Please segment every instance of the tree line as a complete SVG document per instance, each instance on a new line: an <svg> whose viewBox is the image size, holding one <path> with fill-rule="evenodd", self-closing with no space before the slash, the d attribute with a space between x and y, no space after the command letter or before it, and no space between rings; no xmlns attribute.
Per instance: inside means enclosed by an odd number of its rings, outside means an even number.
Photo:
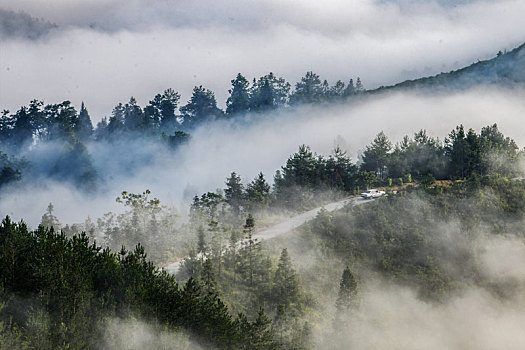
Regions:
<svg viewBox="0 0 525 350"><path fill-rule="evenodd" d="M86 107L83 102L78 113L69 100L61 103L44 105L43 101L34 100L14 113L4 110L0 122L0 134L3 146L18 148L35 141L48 141L60 139L72 139L85 142L91 139L98 140L107 140L135 133L176 137L175 131L187 131L204 122L251 112L264 112L287 106L293 106L306 103L321 103L349 97L365 91L359 77L354 85L353 78L346 84L339 80L332 87L313 72L308 72L295 85L295 89L291 92L291 84L271 73L249 82L240 72L231 82L225 110L218 108L214 92L201 86L194 87L191 98L185 105L180 105L180 94L170 88L154 96L145 107L140 107L133 96L127 103L118 103L114 108L109 118L105 117L94 127Z"/></svg>
<svg viewBox="0 0 525 350"><path fill-rule="evenodd" d="M292 210L304 210L320 202L332 199L342 194L356 194L373 186L398 186L415 181L424 183L428 181L465 179L474 176L481 177L487 175L510 177L518 176L521 172L520 164L525 154L512 139L503 135L495 124L481 128L480 134L471 129L465 131L464 125L459 125L450 132L443 142L428 135L425 130L421 130L412 137L406 136L395 145L381 131L370 144L366 146L358 161L354 162L340 147L336 147L330 155L325 156L314 153L308 145L301 145L296 153L292 154L273 176L273 186L269 185L263 173L259 173L251 182L244 185L241 178L236 172L232 172L225 182L226 188L216 193L210 192L194 198L192 208L195 209L212 206L216 209L222 203L229 206L234 215L253 213L271 208L284 208Z"/></svg>
<svg viewBox="0 0 525 350"><path fill-rule="evenodd" d="M214 93L200 85L193 89L192 95L185 105L180 105L180 94L170 88L154 96L146 106L140 106L132 96L127 103L118 103L113 109L109 117L104 117L94 126L87 108L82 101L79 111L69 101L53 104L46 104L42 101L34 100L14 113L3 109L0 119L0 148L14 160L24 155L37 152L42 145L52 144L57 161L45 171L33 169L30 164L22 159L17 163L13 161L9 164L2 160L0 185L18 180L28 173L39 176L47 176L62 181L71 181L84 189L94 189L101 175L94 165L85 145L92 142L127 142L131 139L140 138L163 144L173 149L189 141L191 132L195 127L215 120L232 118L249 113L260 113L303 104L326 103L349 98L366 91L358 77L355 84L352 78L347 84L341 81L332 86L313 72L308 72L296 85L292 92L290 83L271 73L249 82L240 72L231 82L225 110L219 109Z"/></svg>

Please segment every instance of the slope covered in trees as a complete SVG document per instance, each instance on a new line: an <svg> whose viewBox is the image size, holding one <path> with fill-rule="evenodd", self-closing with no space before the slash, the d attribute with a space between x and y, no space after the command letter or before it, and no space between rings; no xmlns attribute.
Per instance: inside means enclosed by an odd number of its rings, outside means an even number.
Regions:
<svg viewBox="0 0 525 350"><path fill-rule="evenodd" d="M392 86L382 87L372 92L377 92L412 89L425 91L425 89L444 92L459 89L464 89L480 85L495 85L507 87L522 86L525 82L525 43L507 52L498 52L496 57L487 60L479 61L468 66L457 70L439 74L435 76L421 78L413 80L408 80Z"/></svg>
<svg viewBox="0 0 525 350"><path fill-rule="evenodd" d="M221 348L272 348L275 343L268 319L261 310L253 322L249 322L243 314L234 319L221 299L209 286L191 279L180 286L171 275L157 269L147 258L143 247L139 245L131 252L123 248L117 253L90 243L88 237L83 234L71 238L41 226L35 231L29 231L24 223L13 223L6 217L0 227L0 290L2 301L0 312L1 348L36 348L41 349L100 348L105 346L104 320L110 318L138 318L149 320L159 328L179 332L184 329L196 343Z"/></svg>
<svg viewBox="0 0 525 350"><path fill-rule="evenodd" d="M123 192L118 199L128 210L117 216L110 213L95 223L89 220L82 225L61 226L50 205L39 228L33 231L6 218L0 228L0 259L2 306L0 311L3 340L5 346L38 348L98 347L107 339L106 320L140 319L151 324L158 333L167 331L205 346L256 349L288 348L303 349L312 346L312 326L325 337L340 336L353 324L347 320L359 306L360 291L367 286L366 271L371 270L395 283L417 288L421 300L444 301L454 292L474 285L502 298L512 297L521 284L484 275L477 258L481 241L492 235L522 239L525 210L525 190L522 182L507 179L519 173L517 165L522 155L516 144L493 125L482 129L480 133L457 126L442 143L422 131L394 146L383 132L365 149L361 162L355 164L338 148L328 157L315 154L305 144L289 157L275 176L272 188L261 173L246 185L234 171L226 180L224 191L210 192L194 198L188 223L175 225L171 212L147 191L141 194ZM263 212L303 209L334 196L356 193L370 185L394 186L393 175L401 176L395 181L412 182L408 187L397 184L398 192L364 206L350 207L335 213L322 212L304 230L300 247L283 243L264 244L252 238ZM157 269L145 254L150 250L157 263L170 243L189 254L177 279ZM297 249L321 251L321 255L305 267ZM140 242L132 252L118 246L123 243L130 247ZM323 313L328 302L336 314ZM434 176L452 181L435 182ZM94 238L103 242L104 248L93 242ZM448 245L451 236L456 244ZM324 325L333 318L332 326ZM420 159L434 159L430 163Z"/></svg>

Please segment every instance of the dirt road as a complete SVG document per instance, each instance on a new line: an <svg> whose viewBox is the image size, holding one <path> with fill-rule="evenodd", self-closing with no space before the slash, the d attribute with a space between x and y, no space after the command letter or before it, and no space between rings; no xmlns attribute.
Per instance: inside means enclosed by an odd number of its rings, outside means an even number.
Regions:
<svg viewBox="0 0 525 350"><path fill-rule="evenodd" d="M329 211L334 211L341 208L350 203L355 205L370 202L373 200L366 200L356 197L348 198L321 206L306 212L299 214L269 228L259 232L253 235L253 238L259 240L270 239L290 232L307 222L315 218L320 210L323 208ZM166 271L172 274L176 274L179 270L184 259L182 258L174 262L167 264L164 268Z"/></svg>

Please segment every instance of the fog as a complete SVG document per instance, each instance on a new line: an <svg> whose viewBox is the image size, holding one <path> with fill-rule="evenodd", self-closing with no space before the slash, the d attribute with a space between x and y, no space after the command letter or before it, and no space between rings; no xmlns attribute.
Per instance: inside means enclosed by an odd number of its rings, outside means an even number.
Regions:
<svg viewBox="0 0 525 350"><path fill-rule="evenodd" d="M331 348L344 349L352 348L365 349L474 349L493 349L497 348L522 349L525 345L521 324L525 321L523 300L499 300L482 289L472 289L440 305L429 304L418 299L413 290L406 288L383 285L373 285L364 294L359 311L350 317L349 326L344 336L321 340L318 348L326 348L327 341Z"/></svg>
<svg viewBox="0 0 525 350"><path fill-rule="evenodd" d="M130 350L138 349L151 350L159 349L168 350L198 350L203 348L189 340L189 336L180 330L177 332L169 331L158 325L152 325L142 321L131 318L127 319L116 319L110 319L105 321L105 335L101 342L100 349L105 350L115 349Z"/></svg>
<svg viewBox="0 0 525 350"><path fill-rule="evenodd" d="M314 296L321 312L314 316L316 325L313 329L312 348L326 349L522 349L525 345L525 338L521 326L525 320L525 299L522 292L525 285L525 247L523 243L523 219L510 223L509 218L499 217L500 221L509 225L503 234L489 233L495 228L483 226L495 222L490 220L465 230L459 222L433 219L429 227L417 226L426 239L433 242L423 250L417 248L416 254L423 259L428 256L439 265L443 275L451 277L451 289L439 298L426 299L420 288L429 287L414 283L415 273L405 280L403 269L381 273L376 269L380 263L362 256L364 247L356 245L357 257L345 250L346 255L337 254L322 244L331 239L345 239L344 235L319 238L319 232L311 232L308 227L297 230L294 235L284 236L268 245L274 250L284 247L288 248L294 264L302 278L302 284L306 291ZM349 265L357 280L357 301L345 316L336 317L336 301L342 269ZM424 202L428 213L428 204L417 195L403 199L410 204L399 212L399 221L405 223L408 231L417 217L425 215ZM340 228L333 231L346 232L349 241L356 242L360 238L352 237L356 231L351 227ZM349 212L334 215L334 226L340 226L352 221L338 221L335 217L353 216ZM377 216L370 210L370 220L385 219L381 210ZM483 208L472 202L464 203L470 210ZM431 209L437 209L439 205L434 204Z"/></svg>
<svg viewBox="0 0 525 350"><path fill-rule="evenodd" d="M333 83L338 79L347 80L360 75L367 89L425 75L429 75L461 67L481 59L493 58L499 50L510 49L522 43L525 37L522 22L525 11L525 4L518 0L485 1L361 0L346 1L332 0L321 3L313 1L253 1L242 3L229 0L207 1L66 1L4 0L0 6L6 10L19 11L58 25L46 35L29 35L37 40L24 39L20 34L3 33L0 54L0 107L13 111L35 98L53 104L67 99L78 105L84 100L95 121L108 114L118 101L127 101L132 94L143 106L157 93L169 87L181 93L183 103L189 99L193 86L202 85L214 91L220 104L224 104L231 79L240 71L249 79L272 72L294 83L310 69ZM34 30L34 26L26 25L28 31Z"/></svg>
<svg viewBox="0 0 525 350"><path fill-rule="evenodd" d="M317 344L321 349L329 343L332 348L387 349L463 349L467 348L486 349L504 348L509 349L522 349L525 345L525 339L520 325L524 322L525 301L521 292L525 282L525 277L522 266L525 262L525 248L521 239L511 236L496 236L477 233L481 236L469 242L467 249L472 250L483 278L501 286L504 296L491 292L489 288L481 288L471 281L442 302L424 302L417 294L416 290L405 286L395 285L371 273L363 277L363 286L360 291L359 307L347 314L348 329L344 329L335 337L327 337L326 329L318 331ZM456 231L452 235L455 242L461 235ZM450 250L459 249L451 245Z"/></svg>
<svg viewBox="0 0 525 350"><path fill-rule="evenodd" d="M355 103L317 107L306 107L263 115L248 116L248 122L222 121L204 125L193 132L191 141L174 152L150 142L139 140L118 145L93 144L87 146L92 162L104 181L94 192L87 194L69 185L55 181L23 182L18 186L12 186L4 191L0 200L0 211L17 219L23 218L31 225L37 225L49 202L54 204L57 216L63 223L82 222L88 215L95 218L110 210L116 210L122 206L115 203L115 198L124 190L139 193L148 189L165 204L172 206L183 212L194 195L224 187L225 179L235 170L246 184L262 171L270 182L275 172L301 144L307 144L317 153L328 155L336 145L341 145L356 162L360 153L382 129L393 143L400 141L404 135L410 135L424 128L429 134L442 140L459 123L479 131L484 126L496 123L504 134L514 139L522 149L525 144L525 131L522 126L525 113L525 91L488 88L480 88L451 95L428 95L399 93L368 97ZM53 162L47 161L43 165L52 166Z"/></svg>

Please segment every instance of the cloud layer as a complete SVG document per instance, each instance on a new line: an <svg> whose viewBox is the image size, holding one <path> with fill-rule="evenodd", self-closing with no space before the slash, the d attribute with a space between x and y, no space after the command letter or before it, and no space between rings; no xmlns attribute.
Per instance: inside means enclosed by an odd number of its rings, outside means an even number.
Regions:
<svg viewBox="0 0 525 350"><path fill-rule="evenodd" d="M134 96L144 105L157 93L169 87L181 92L183 104L190 97L192 86L201 84L215 91L219 102L224 104L230 81L238 71L251 79L272 71L292 82L297 81L306 71L313 70L333 83L338 79L346 80L360 76L368 88L460 67L477 60L492 57L500 49L510 49L525 40L522 19L525 14L525 3L517 0L484 1L358 0L349 1L333 0L321 3L314 1L257 1L245 3L228 0L182 1L129 1L117 0L103 1L57 0L44 2L32 0L8 0L3 3L6 9L26 12L59 25L58 29L36 42L14 37L2 40L0 55L0 108L15 110L35 97L53 103L68 99L78 106L84 100L95 121L110 113L113 106Z"/></svg>
<svg viewBox="0 0 525 350"><path fill-rule="evenodd" d="M411 135L421 129L426 129L429 134L442 140L455 126L461 123L478 131L484 126L496 123L504 134L514 139L521 148L525 145L525 132L523 128L523 116L525 112L525 90L512 90L479 89L452 95L390 94L368 98L361 102L314 108L305 107L276 114L252 116L252 121L248 123L219 122L201 127L193 133L191 142L174 153L139 140L119 146L87 145L95 165L107 180L102 192L89 196L63 184L27 184L24 190L13 188L11 193L4 193L0 203L0 212L11 215L18 219L23 217L33 225L38 223L49 202L53 202L58 217L65 223L80 222L89 215L93 218L101 216L105 212L119 207L113 200L124 190L140 193L148 188L166 204L178 206L196 194L223 188L225 179L233 171L239 173L245 183L252 180L261 170L270 182L273 174L301 144L308 144L318 153L329 154L337 143L348 151L355 161L362 150L382 129L393 142L399 142L405 134Z"/></svg>

